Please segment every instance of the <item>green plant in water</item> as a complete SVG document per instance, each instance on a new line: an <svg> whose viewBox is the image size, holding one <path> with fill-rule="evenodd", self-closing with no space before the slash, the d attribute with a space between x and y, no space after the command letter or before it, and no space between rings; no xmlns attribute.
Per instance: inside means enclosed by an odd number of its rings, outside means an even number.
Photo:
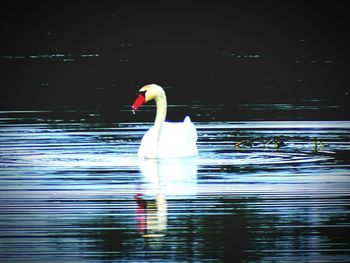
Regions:
<svg viewBox="0 0 350 263"><path fill-rule="evenodd" d="M254 143L250 140L247 139L240 141L235 144L234 146L237 148L241 148L242 146L245 147L253 147L254 145Z"/></svg>
<svg viewBox="0 0 350 263"><path fill-rule="evenodd" d="M269 140L266 144L266 145L273 144L276 150L280 149L281 147L285 146L285 144L284 139L283 141L281 137L274 137L274 138Z"/></svg>
<svg viewBox="0 0 350 263"><path fill-rule="evenodd" d="M326 145L322 143L318 138L314 138L314 147L313 152L316 153L323 149L325 146Z"/></svg>

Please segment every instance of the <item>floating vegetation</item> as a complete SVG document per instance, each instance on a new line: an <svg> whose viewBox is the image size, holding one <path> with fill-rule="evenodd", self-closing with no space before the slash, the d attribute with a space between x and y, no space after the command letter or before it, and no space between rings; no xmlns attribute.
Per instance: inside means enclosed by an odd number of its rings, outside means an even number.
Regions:
<svg viewBox="0 0 350 263"><path fill-rule="evenodd" d="M249 139L245 139L234 144L235 147L238 148L253 147L257 147L261 148L261 146L266 147L267 147L270 145L274 145L274 148L277 150L282 147L287 145L286 144L285 142L282 138L278 136L271 139L270 139L266 142L253 142L253 141Z"/></svg>
<svg viewBox="0 0 350 263"><path fill-rule="evenodd" d="M286 139L282 137L278 136L277 136L268 140L263 141L259 142L260 141L254 141L249 139L245 139L238 142L234 144L235 149L236 148L272 148L269 146L273 146L275 150L278 150L283 147L286 147L287 145ZM314 138L314 139L311 145L311 143L306 143L306 146L312 146L313 149L312 152L317 153L321 151L326 145L319 140L318 138Z"/></svg>
<svg viewBox="0 0 350 263"><path fill-rule="evenodd" d="M250 140L242 140L235 144L235 147L239 148L242 147L253 147L254 145L254 143Z"/></svg>
<svg viewBox="0 0 350 263"><path fill-rule="evenodd" d="M266 145L273 144L276 150L277 150L282 147L286 145L284 141L281 137L275 137L271 139L266 143Z"/></svg>
<svg viewBox="0 0 350 263"><path fill-rule="evenodd" d="M325 147L325 143L324 145L318 138L314 138L314 147L313 152L317 153Z"/></svg>

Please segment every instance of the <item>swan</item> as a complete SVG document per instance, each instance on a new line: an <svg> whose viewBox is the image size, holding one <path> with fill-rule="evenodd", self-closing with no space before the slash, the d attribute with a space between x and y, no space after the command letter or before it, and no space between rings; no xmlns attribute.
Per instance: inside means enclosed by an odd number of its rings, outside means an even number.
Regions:
<svg viewBox="0 0 350 263"><path fill-rule="evenodd" d="M197 132L195 127L188 116L186 116L183 122L165 122L167 110L167 101L165 91L158 85L154 84L150 84L143 87L138 91L136 100L132 106L133 113L143 104L149 101L154 100L156 104L156 116L154 124L145 134L142 139L138 152L138 157L147 159L192 157L198 155L198 152L196 144L197 138Z"/></svg>

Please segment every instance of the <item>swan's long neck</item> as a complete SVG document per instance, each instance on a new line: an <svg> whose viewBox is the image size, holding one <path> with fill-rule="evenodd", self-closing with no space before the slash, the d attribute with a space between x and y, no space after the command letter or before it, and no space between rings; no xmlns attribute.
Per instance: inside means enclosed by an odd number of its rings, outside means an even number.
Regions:
<svg viewBox="0 0 350 263"><path fill-rule="evenodd" d="M161 94L155 98L156 106L156 116L154 126L155 127L159 137L162 126L166 118L167 110L167 102L165 94L163 94L165 93Z"/></svg>

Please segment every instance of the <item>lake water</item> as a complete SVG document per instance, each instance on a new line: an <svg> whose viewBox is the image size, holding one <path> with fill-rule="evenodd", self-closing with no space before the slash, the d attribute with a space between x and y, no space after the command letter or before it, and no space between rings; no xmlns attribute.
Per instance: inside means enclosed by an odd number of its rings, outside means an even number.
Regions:
<svg viewBox="0 0 350 263"><path fill-rule="evenodd" d="M152 122L135 121L125 107L125 113L130 115L130 121L105 121L99 111L0 111L0 262L153 262L157 261L176 262L281 262L285 261L322 262L350 262L350 208L350 121L330 121L284 120L220 121L209 118L216 115L213 108L195 115L198 138L199 157L180 160L147 161L137 159L136 154L141 138ZM180 110L184 108L172 106L169 111ZM206 116L206 121L201 120L201 116ZM265 105L252 105L261 108Z"/></svg>

